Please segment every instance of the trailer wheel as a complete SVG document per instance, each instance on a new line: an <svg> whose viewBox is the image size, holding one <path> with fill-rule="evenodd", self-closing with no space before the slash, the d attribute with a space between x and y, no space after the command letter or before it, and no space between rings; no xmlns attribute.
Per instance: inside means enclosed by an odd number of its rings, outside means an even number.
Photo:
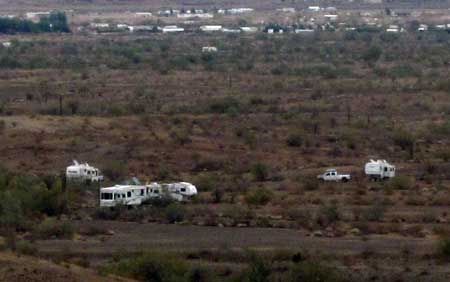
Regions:
<svg viewBox="0 0 450 282"><path fill-rule="evenodd" d="M348 182L349 181L348 178L346 178L346 177L342 179L342 182Z"/></svg>

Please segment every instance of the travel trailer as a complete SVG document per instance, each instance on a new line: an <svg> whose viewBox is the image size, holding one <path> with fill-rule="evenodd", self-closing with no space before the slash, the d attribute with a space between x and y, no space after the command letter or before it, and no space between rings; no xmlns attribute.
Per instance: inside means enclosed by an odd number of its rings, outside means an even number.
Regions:
<svg viewBox="0 0 450 282"><path fill-rule="evenodd" d="M103 181L103 177L101 174L100 170L92 166L91 166L87 163L83 163L81 164L74 160L72 165L68 166L66 169L66 176L67 180L72 181L79 181L98 182Z"/></svg>
<svg viewBox="0 0 450 282"><path fill-rule="evenodd" d="M117 205L137 206L142 204L146 200L156 198L168 197L176 201L182 201L191 198L197 194L197 189L193 184L185 182L162 184L154 182L146 185L142 185L134 178L132 183L102 188L100 190L100 207L113 207Z"/></svg>
<svg viewBox="0 0 450 282"><path fill-rule="evenodd" d="M373 161L375 160L370 160L370 162L366 163L365 166L365 173L370 179L375 180L382 180L391 178L395 177L395 166L390 164L385 160L381 160Z"/></svg>

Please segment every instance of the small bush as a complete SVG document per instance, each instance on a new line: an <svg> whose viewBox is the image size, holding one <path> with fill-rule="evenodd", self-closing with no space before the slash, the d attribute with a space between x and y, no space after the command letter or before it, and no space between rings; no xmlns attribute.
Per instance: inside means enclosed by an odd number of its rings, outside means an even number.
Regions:
<svg viewBox="0 0 450 282"><path fill-rule="evenodd" d="M442 238L438 244L438 248L437 252L438 256L447 261L450 261L450 238L444 238L443 240Z"/></svg>
<svg viewBox="0 0 450 282"><path fill-rule="evenodd" d="M248 192L245 197L245 202L246 200L247 204L254 205L265 205L270 202L270 201L273 197L273 192L270 190L266 188L258 188L258 189Z"/></svg>
<svg viewBox="0 0 450 282"><path fill-rule="evenodd" d="M317 219L317 221L320 225L325 226L334 223L339 220L341 216L337 204L333 202L329 203L321 206L318 212Z"/></svg>
<svg viewBox="0 0 450 282"><path fill-rule="evenodd" d="M319 181L313 176L306 176L301 179L303 189L308 190L306 191L310 191L317 190L319 187Z"/></svg>
<svg viewBox="0 0 450 282"><path fill-rule="evenodd" d="M405 190L411 188L413 184L411 177L400 175L402 176L397 176L393 178L389 181L388 186L390 189L397 190Z"/></svg>
<svg viewBox="0 0 450 282"><path fill-rule="evenodd" d="M299 282L297 281L306 282L340 282L344 280L341 274L335 269L328 267L316 262L310 262L306 261L295 265L291 270L288 281L291 282Z"/></svg>
<svg viewBox="0 0 450 282"><path fill-rule="evenodd" d="M146 253L133 258L126 258L122 259L117 263L108 266L103 269L103 273L109 273L128 277L142 281L155 282L175 282L184 281L184 278L187 272L187 267L180 259L166 255L154 253Z"/></svg>
<svg viewBox="0 0 450 282"><path fill-rule="evenodd" d="M302 146L303 142L303 134L302 134L298 132L296 133L292 133L287 137L286 142L288 146L293 147L298 147Z"/></svg>
<svg viewBox="0 0 450 282"><path fill-rule="evenodd" d="M381 203L377 202L370 207L366 209L363 213L363 218L368 221L379 221L383 219L385 211L385 208Z"/></svg>
<svg viewBox="0 0 450 282"><path fill-rule="evenodd" d="M72 239L74 233L74 229L70 223L66 221L60 222L53 218L47 218L42 222L38 225L34 232L35 237L39 239L48 239L52 238L65 239Z"/></svg>
<svg viewBox="0 0 450 282"><path fill-rule="evenodd" d="M269 282L270 280L271 269L269 263L259 256L255 254L250 254L250 261L249 266L245 273L243 278L242 281L249 282Z"/></svg>
<svg viewBox="0 0 450 282"><path fill-rule="evenodd" d="M123 208L122 206L117 206L113 208L103 207L97 208L94 213L94 218L104 220L114 220L118 219L120 215Z"/></svg>
<svg viewBox="0 0 450 282"><path fill-rule="evenodd" d="M180 222L184 220L186 211L185 210L180 204L176 203L173 203L168 206L167 207L165 211L165 216L169 223L173 223Z"/></svg>
<svg viewBox="0 0 450 282"><path fill-rule="evenodd" d="M191 269L187 276L187 282L209 282L213 281L212 275L208 269L201 267L195 267Z"/></svg>
<svg viewBox="0 0 450 282"><path fill-rule="evenodd" d="M21 254L25 255L29 255L32 256L37 254L37 248L30 243L30 242L23 240L16 243L16 251Z"/></svg>
<svg viewBox="0 0 450 282"><path fill-rule="evenodd" d="M253 175L256 181L264 181L267 179L268 175L268 168L265 164L261 163L258 163L254 164L251 170L252 175Z"/></svg>

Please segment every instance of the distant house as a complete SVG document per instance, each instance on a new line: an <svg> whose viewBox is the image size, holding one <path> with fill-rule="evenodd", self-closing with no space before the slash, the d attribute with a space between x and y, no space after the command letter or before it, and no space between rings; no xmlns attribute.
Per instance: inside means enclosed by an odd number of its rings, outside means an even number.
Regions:
<svg viewBox="0 0 450 282"><path fill-rule="evenodd" d="M256 32L258 31L257 27L240 27L240 29L244 32L250 32L248 33Z"/></svg>
<svg viewBox="0 0 450 282"><path fill-rule="evenodd" d="M177 14L177 17L180 18L213 18L214 16L213 14L209 13L198 13L200 14L194 13L184 13L182 14Z"/></svg>
<svg viewBox="0 0 450 282"><path fill-rule="evenodd" d="M295 8L281 8L279 9L276 10L280 12L290 13L294 13L296 12Z"/></svg>
<svg viewBox="0 0 450 282"><path fill-rule="evenodd" d="M338 15L332 14L328 14L324 15L324 18L330 21L336 21L338 17Z"/></svg>
<svg viewBox="0 0 450 282"><path fill-rule="evenodd" d="M399 26L395 25L390 25L386 30L386 32L394 33L398 33L400 30Z"/></svg>
<svg viewBox="0 0 450 282"><path fill-rule="evenodd" d="M222 30L222 26L220 25L202 25L204 26L200 26L200 30L204 32L222 31L220 30Z"/></svg>
<svg viewBox="0 0 450 282"><path fill-rule="evenodd" d="M202 52L216 52L218 51L217 47L209 46L205 46L203 47L202 48Z"/></svg>
<svg viewBox="0 0 450 282"><path fill-rule="evenodd" d="M90 27L93 28L100 28L105 29L110 27L109 23L90 23Z"/></svg>
<svg viewBox="0 0 450 282"><path fill-rule="evenodd" d="M164 33L168 33L183 32L184 30L184 28L178 27L174 25L170 26L166 26L162 28L162 32Z"/></svg>
<svg viewBox="0 0 450 282"><path fill-rule="evenodd" d="M241 31L240 29L236 29L222 28L222 32L227 33L240 33Z"/></svg>
<svg viewBox="0 0 450 282"><path fill-rule="evenodd" d="M318 12L322 9L321 8L320 6L309 6L308 9L308 11L314 12Z"/></svg>
<svg viewBox="0 0 450 282"><path fill-rule="evenodd" d="M50 12L27 12L25 15L27 19L32 20L37 20L43 17L48 17L50 14Z"/></svg>
<svg viewBox="0 0 450 282"><path fill-rule="evenodd" d="M128 29L132 32L151 32L155 30L155 27L150 25L141 25L137 26L128 26Z"/></svg>
<svg viewBox="0 0 450 282"><path fill-rule="evenodd" d="M135 15L136 17L140 17L147 18L152 17L152 13L150 12L136 12Z"/></svg>
<svg viewBox="0 0 450 282"><path fill-rule="evenodd" d="M5 41L1 43L2 46L6 48L8 48L12 46L12 43L9 41Z"/></svg>
<svg viewBox="0 0 450 282"><path fill-rule="evenodd" d="M417 31L422 32L427 31L428 29L428 25L424 24L420 24L419 29L418 27Z"/></svg>

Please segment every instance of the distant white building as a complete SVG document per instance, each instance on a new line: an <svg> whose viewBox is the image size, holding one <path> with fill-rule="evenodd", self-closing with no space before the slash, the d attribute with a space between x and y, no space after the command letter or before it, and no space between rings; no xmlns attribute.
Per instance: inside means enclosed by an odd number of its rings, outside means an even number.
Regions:
<svg viewBox="0 0 450 282"><path fill-rule="evenodd" d="M259 31L258 30L258 28L256 27L240 27L240 28L243 32L247 32L251 33Z"/></svg>
<svg viewBox="0 0 450 282"><path fill-rule="evenodd" d="M336 21L338 19L338 15L332 14L327 14L323 16L325 17L323 18L325 18L330 21Z"/></svg>
<svg viewBox="0 0 450 282"><path fill-rule="evenodd" d="M93 28L108 28L110 27L109 23L90 23L90 27Z"/></svg>
<svg viewBox="0 0 450 282"><path fill-rule="evenodd" d="M132 32L143 32L145 31L150 32L154 30L154 27L149 25L141 25L137 26L128 26L128 29Z"/></svg>
<svg viewBox="0 0 450 282"><path fill-rule="evenodd" d="M178 27L175 25L171 25L173 26L166 26L162 28L162 32L164 33L168 33L183 32L184 30L184 28Z"/></svg>
<svg viewBox="0 0 450 282"><path fill-rule="evenodd" d="M386 30L386 32L394 33L398 33L400 30L399 26L395 25L390 25Z"/></svg>
<svg viewBox="0 0 450 282"><path fill-rule="evenodd" d="M298 34L301 33L312 33L315 31L312 29L295 29L295 30L294 32Z"/></svg>
<svg viewBox="0 0 450 282"><path fill-rule="evenodd" d="M220 25L202 25L204 26L200 26L200 30L204 32L222 31L220 30L222 30L222 26Z"/></svg>
<svg viewBox="0 0 450 282"><path fill-rule="evenodd" d="M42 17L46 17L50 15L50 12L27 12L25 15L27 19L31 20L38 19Z"/></svg>
<svg viewBox="0 0 450 282"><path fill-rule="evenodd" d="M233 14L240 14L253 12L255 10L252 8L233 8L226 10L226 13Z"/></svg>
<svg viewBox="0 0 450 282"><path fill-rule="evenodd" d="M290 13L294 13L296 12L295 8L291 8L290 7L286 8L281 8L276 10L280 12Z"/></svg>
<svg viewBox="0 0 450 282"><path fill-rule="evenodd" d="M12 46L12 43L9 41L4 41L6 42L2 42L1 45L6 48L8 48Z"/></svg>
<svg viewBox="0 0 450 282"><path fill-rule="evenodd" d="M198 13L200 14L194 13L185 13L181 14L177 14L177 17L180 18L188 19L191 18L203 18L201 19L209 18L213 18L214 16L213 14L209 13Z"/></svg>
<svg viewBox="0 0 450 282"><path fill-rule="evenodd" d="M202 52L206 53L211 52L216 52L218 51L217 47L211 46L205 46L203 47L202 48Z"/></svg>
<svg viewBox="0 0 450 282"><path fill-rule="evenodd" d="M239 33L242 31L239 29L234 29L222 28L222 32L227 33Z"/></svg>
<svg viewBox="0 0 450 282"><path fill-rule="evenodd" d="M314 12L318 12L322 9L321 8L320 6L310 6L309 5L308 10Z"/></svg>
<svg viewBox="0 0 450 282"><path fill-rule="evenodd" d="M150 12L136 12L135 15L137 17L141 17L148 18L152 17L152 13Z"/></svg>
<svg viewBox="0 0 450 282"><path fill-rule="evenodd" d="M419 28L417 29L419 32L423 32L428 30L428 25L424 24L420 24Z"/></svg>

